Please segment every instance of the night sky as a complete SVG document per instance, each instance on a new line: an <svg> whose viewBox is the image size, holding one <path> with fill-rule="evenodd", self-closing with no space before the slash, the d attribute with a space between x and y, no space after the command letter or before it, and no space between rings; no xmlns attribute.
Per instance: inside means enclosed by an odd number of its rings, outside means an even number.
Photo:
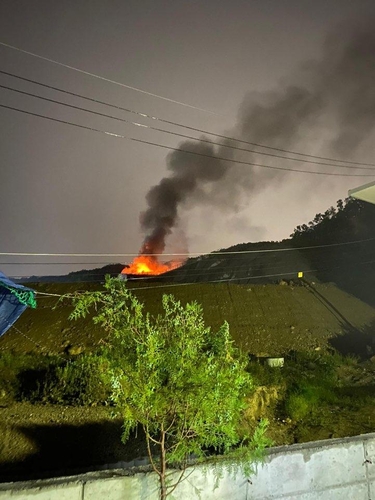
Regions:
<svg viewBox="0 0 375 500"><path fill-rule="evenodd" d="M203 130L277 148L326 157L375 164L373 150L375 123L375 35L371 34L375 19L374 0L200 0L137 0L82 0L78 1L2 0L0 4L0 42L109 79L194 106L188 107L132 90L0 45L0 70L85 96ZM200 143L72 109L0 88L0 104L74 123L167 146L254 163L304 170L367 176L363 177L310 175L228 163L135 142L0 108L1 131L0 138L0 252L137 254L147 237L158 232L160 220L170 220L170 210L176 218L168 225L165 252L208 252L241 242L282 239L290 235L296 225L304 223L348 195L347 190L374 180L375 171L338 168L287 160ZM0 256L0 270L9 275L58 274L111 262L129 262L132 257L48 258ZM0 74L0 84L102 113L200 138L203 134L100 105ZM264 152L278 152L204 135L205 139ZM51 265L25 265L26 262L55 263Z"/></svg>

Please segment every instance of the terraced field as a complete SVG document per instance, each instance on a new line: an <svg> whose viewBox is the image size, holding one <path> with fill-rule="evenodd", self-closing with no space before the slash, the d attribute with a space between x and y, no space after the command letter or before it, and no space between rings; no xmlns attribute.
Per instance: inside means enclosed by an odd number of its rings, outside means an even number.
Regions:
<svg viewBox="0 0 375 500"><path fill-rule="evenodd" d="M242 285L222 283L216 284L162 285L157 283L129 282L129 285L152 315L161 312L161 297L163 293L172 293L183 303L194 300L202 305L206 323L216 330L225 320L229 323L231 332L238 345L253 355L281 355L293 350L310 350L334 345L345 353L352 352L361 355L372 354L373 344L372 330L375 323L375 309L339 289L333 284L323 284L303 282L289 283L283 281L277 285ZM68 319L71 309L69 298L59 302L57 297L39 295L37 310L27 310L13 328L0 339L0 350L12 350L18 352L42 351L50 353L63 352L69 345L91 351L102 339L102 333L92 322L90 318L73 322ZM101 289L99 284L40 284L30 285L37 291L59 295L85 289Z"/></svg>

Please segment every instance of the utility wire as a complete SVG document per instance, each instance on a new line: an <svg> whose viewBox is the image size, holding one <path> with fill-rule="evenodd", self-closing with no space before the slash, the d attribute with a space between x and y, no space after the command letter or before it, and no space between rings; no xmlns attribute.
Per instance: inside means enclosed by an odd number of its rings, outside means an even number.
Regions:
<svg viewBox="0 0 375 500"><path fill-rule="evenodd" d="M223 255L246 254L292 251L297 251L311 249L342 246L374 241L375 238L369 238L367 239L357 240L346 242L300 247L286 247L273 249L232 251L215 251L207 254L195 252L189 253L171 253L149 254L140 254L143 256L183 256L187 257L191 256L207 258L212 256ZM50 257L50 256L57 257L132 257L139 256L139 253L107 253L109 254L101 253L38 253L16 252L0 252L0 256L27 256Z"/></svg>
<svg viewBox="0 0 375 500"><path fill-rule="evenodd" d="M236 272L245 268L257 268L257 262L251 261L244 261L243 256L234 254L225 256L225 259L218 259L213 256L212 260L206 258L205 265L210 267L200 268L195 261L189 264L182 265L164 273L157 275L150 273L141 274L136 277L140 280L148 280L153 279L157 276L158 279L166 280L175 278L208 275L223 271L223 266L227 267L230 266L230 272ZM86 276L97 276L104 270L96 268L97 269L84 269L71 272L72 278L79 273L79 277ZM271 262L266 264L267 270L276 269L286 266L286 262ZM126 275L126 264L121 264L122 268L121 271L111 272L104 273L115 276L124 271ZM332 260L319 254L319 262L322 263ZM368 249L367 255L373 255L373 251ZM18 263L6 263L9 265L18 265ZM38 263L28 263L28 265L38 265ZM71 263L61 263L63 264L72 265ZM262 268L265 265L263 261Z"/></svg>
<svg viewBox="0 0 375 500"><path fill-rule="evenodd" d="M231 262L226 261L212 267L201 269L194 267L179 267L161 274L153 275L152 272L148 273L140 274L139 275L130 273L136 279L145 281L155 279L155 278L165 280L186 277L210 275L218 272L223 273L223 265L225 266L224 270L228 268L228 272L236 272L245 268L258 267L252 262L238 262L238 256L237 258L237 262L231 260ZM98 272L93 272L89 269L90 270L74 271L70 275L76 274L75 275L80 277L89 276L99 276L102 274ZM267 270L276 270L281 267L285 267L286 263L280 262L272 265L264 265L261 267L267 267ZM125 265L121 271L109 273L107 271L105 274L116 276L122 273L122 271L126 271L126 267ZM323 263L328 259L321 258L319 261ZM59 276L57 275L49 275L52 276ZM127 274L126 272L122 274Z"/></svg>
<svg viewBox="0 0 375 500"><path fill-rule="evenodd" d="M52 354L47 349L45 346L42 346L27 335L21 331L13 324L11 326L12 330L13 329L20 335L27 339L27 340L33 344L39 349L42 351L48 352L46 353L48 354ZM56 353L52 355L55 356L59 358L64 361L64 364L67 360L60 355Z"/></svg>
<svg viewBox="0 0 375 500"><path fill-rule="evenodd" d="M200 283L193 282L162 284L154 286L141 286L136 288L130 287L130 291L136 291L160 288L180 287L185 286L190 286L202 284L219 283L224 282L239 281L251 279L256 279L274 277L297 275L301 270L296 271L285 273L281 273L264 275L254 276L248 276L240 278L229 278L199 282ZM41 295L55 297L61 297L65 296L69 297L73 293L65 294L55 294L44 292L40 292L37 290L33 290L37 295ZM318 270L303 270L302 272L306 274L311 272L315 272ZM93 280L88 283L100 282L104 280L102 279L96 280L98 281ZM135 283L137 281L132 279L131 283ZM80 293L86 293L84 291Z"/></svg>
<svg viewBox="0 0 375 500"><path fill-rule="evenodd" d="M176 104L193 109L204 112L214 115L220 116L220 114L210 110L203 108L198 107L181 101L175 100L131 86L84 70L78 68L73 66L62 63L57 61L34 53L11 45L0 41L0 45L1 45L6 47L40 59L78 72L87 75L107 82L113 84L157 98Z"/></svg>
<svg viewBox="0 0 375 500"><path fill-rule="evenodd" d="M244 270L248 273L252 270L246 269L244 267L252 267L238 264L225 263L231 267L224 269L221 267L217 267L214 269L209 269L201 270L195 269L185 270L184 272L178 273L178 268L172 276L170 273L166 273L158 275L133 275L130 279L131 282L138 282L143 283L152 282L156 280L159 282L175 281L177 279L182 279L176 283L192 282L191 279L200 278L211 277L216 274L225 275L226 269L229 274L221 279L235 279L235 274L240 270L242 275ZM79 275L79 279L85 279L89 277L97 277L97 282L98 281L103 281L103 276L97 273L83 273ZM283 263L271 266L266 266L268 273L273 272L275 273L280 271L283 267ZM105 273L105 274L113 277L117 277L122 273L119 272L115 273ZM67 282L80 282L80 280L74 280L72 276L72 281ZM26 278L25 276L19 276L18 279ZM96 280L90 280L87 282L95 282ZM31 279L34 276L26 276ZM327 261L323 259L321 263ZM33 281L29 279L29 283Z"/></svg>
<svg viewBox="0 0 375 500"><path fill-rule="evenodd" d="M338 165L336 164L296 158L282 156L277 154L262 152L258 152L258 151L213 141L202 138L198 138L184 134L167 130L152 126L147 125L104 113L99 112L53 99L41 96L31 93L0 84L0 88L35 98L81 111L103 117L112 119L135 126L149 129L186 139L187 139L240 151L287 160L307 163L340 168L366 170L375 170L375 167L362 167L350 165Z"/></svg>
<svg viewBox="0 0 375 500"><path fill-rule="evenodd" d="M9 106L0 103L0 107L32 116L37 117L83 129L93 131L114 137L123 139L143 144L151 145L160 148L201 157L209 158L231 163L270 169L275 170L301 173L313 175L338 176L343 177L373 177L373 175L367 174L344 174L313 171L308 171L300 169L292 169L284 167L280 167L230 159L223 157L206 154L168 146L132 137L114 133L91 127L74 123L66 120L63 120L32 112Z"/></svg>
<svg viewBox="0 0 375 500"><path fill-rule="evenodd" d="M233 271L247 267L256 267L256 262L252 260L243 260L248 256L235 254L231 255L226 255L221 258L211 254L210 257L203 261L198 258L192 258L190 262L184 261L177 267L168 270L161 274L156 275L151 273L124 273L130 274L138 279L150 280L156 277L162 279L167 279L190 275L210 274L222 270L224 266L230 265L230 270ZM104 268L85 268L75 271L71 271L68 275L91 276L96 276L102 273L113 275L117 275L129 268L129 265L125 263L119 263L119 266L122 266L120 271L106 272ZM271 261L267 265L267 269L276 269L284 263L277 261ZM319 262L323 262L327 259L320 253L329 251L331 249L322 249L319 253ZM21 264L15 262L10 263L1 263L6 265L17 266ZM31 262L24 265L39 266L39 263ZM61 265L78 265L62 261ZM373 251L370 247L367 252L372 255ZM199 265L203 262L204 268ZM55 263L52 265L60 265L60 263ZM49 263L43 263L41 264L49 265ZM30 274L28 277L32 277Z"/></svg>
<svg viewBox="0 0 375 500"><path fill-rule="evenodd" d="M366 163L330 158L282 149L248 141L241 140L236 138L211 132L201 129L185 125L137 111L92 98L56 87L30 79L26 78L7 72L0 70L0 73L9 76L54 90L63 93L77 97L86 100L104 105L120 110L138 115L144 118L147 118L183 128L228 140L263 148L310 158L314 158L327 161L344 163L354 165L375 166L375 163ZM287 157L268 154L268 156L273 156L298 161L298 159ZM164 130L149 126L155 130L164 131ZM202 140L187 136L182 136L196 140ZM268 153L265 153L254 151L256 153L265 155ZM218 143L213 143L228 147L227 145ZM309 162L306 160L299 160L314 164L315 162ZM253 151L244 149L242 150L253 152ZM234 148L238 150L242 148ZM317 164L325 164L316 162ZM165 132L172 133L169 131L165 131Z"/></svg>
<svg viewBox="0 0 375 500"><path fill-rule="evenodd" d="M234 281L238 282L239 281L260 279L263 278L277 278L289 276L293 276L297 277L299 272L301 272L304 274L308 274L327 271L334 269L339 269L344 266L337 266L324 269L307 269L309 270L300 269L296 271L263 275L250 276L240 277L226 278L214 280L205 281L201 282L186 282L180 283L162 284L154 286L142 286L135 288L129 287L132 292L140 291L159 288L164 288L188 286L196 286L202 284L225 283L229 283ZM359 263L359 265L375 264L375 260L364 262ZM102 279L97 281L103 281ZM349 266L345 266L346 268Z"/></svg>
<svg viewBox="0 0 375 500"><path fill-rule="evenodd" d="M335 266L333 267L315 269L311 269L305 270L305 269L281 273L277 273L262 275L239 277L228 278L198 282L188 282L164 284L158 284L154 286L145 286L133 287L130 285L137 283L144 283L144 281L138 280L133 280L129 281L131 291L133 292L159 288L163 289L164 288L189 286L193 286L216 283L229 283L234 281L238 281L285 276L297 276L299 272L303 272L304 274L308 274L327 271L335 269L340 269L344 266ZM37 295L41 295L46 297L62 297L64 296L68 298L72 295L72 293L64 294L57 294L44 292L40 292L37 290L33 290ZM375 264L375 260L368 261L355 263L352 265L364 265ZM88 284L103 282L102 278L95 280L89 280ZM18 277L13 276L12 278L23 279L28 277L16 276ZM345 265L345 269L349 266ZM73 284L76 282L68 282ZM83 291L79 293L86 293Z"/></svg>
<svg viewBox="0 0 375 500"><path fill-rule="evenodd" d="M243 271L247 267L251 267L253 263L251 262L239 262L239 259L243 256L234 254L226 256L226 258L233 257L230 262L221 260L218 266L215 265L205 269L198 269L194 267L187 266L174 269L172 275L168 272L157 276L141 275L136 277L132 277L131 281L144 282L151 281L155 279L165 281L172 279L174 280L180 278L184 280L190 279L195 277L210 276L218 272L223 273L222 265L230 266L229 270L231 274L235 273L239 270ZM272 264L267 266L268 273L274 271L275 272L284 266L284 264L279 262ZM94 276L98 276L98 273L93 273L91 269L84 273L80 272L80 278L84 278ZM319 265L329 261L328 259L319 257ZM117 276L120 274L119 272L111 273L106 272L106 275ZM215 254L210 254L209 257L216 258ZM206 259L206 264L209 264L210 259ZM102 277L97 280L102 281ZM34 265L36 263L29 263ZM324 250L328 250L325 247ZM91 282L96 280L90 280Z"/></svg>
<svg viewBox="0 0 375 500"><path fill-rule="evenodd" d="M221 264L228 265L228 263L221 260L218 266L210 267L206 269L199 269L188 267L190 266L173 269L173 275L167 272L163 274L150 276L146 274L137 276L136 278L132 277L132 281L144 282L156 279L161 280L168 280L182 277L184 280L196 277L209 276L218 272L218 271L223 272ZM238 263L239 259L242 256L231 252L226 257L232 257L230 265L230 270L231 274L237 272L237 270L243 270L246 266L246 262ZM267 265L268 272L275 270L275 273L284 264L279 262L272 265ZM94 273L90 269L86 273L80 272L80 278L84 278L94 276L98 276L98 273ZM209 254L206 260L206 264L212 257L212 260L216 258L216 254ZM106 275L117 276L121 273L116 272L114 273L106 273ZM320 265L327 260L325 259L319 258ZM339 243L331 245L332 246L343 245ZM27 263L31 265L36 265L39 263ZM252 261L247 264L251 267ZM102 282L102 277L97 280ZM70 263L61 263L64 264L72 264ZM17 265L13 263L10 265ZM92 282L96 280L89 280ZM311 247L314 249L317 247ZM296 250L300 250L297 247Z"/></svg>

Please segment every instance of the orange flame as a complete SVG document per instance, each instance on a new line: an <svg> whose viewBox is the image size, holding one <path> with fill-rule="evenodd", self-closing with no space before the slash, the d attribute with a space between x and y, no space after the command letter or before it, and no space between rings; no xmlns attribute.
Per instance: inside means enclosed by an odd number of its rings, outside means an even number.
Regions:
<svg viewBox="0 0 375 500"><path fill-rule="evenodd" d="M166 263L160 263L157 258L153 256L140 255L134 259L130 265L130 266L123 269L122 274L145 275L158 275L177 268L181 266L183 262L179 261L174 261Z"/></svg>

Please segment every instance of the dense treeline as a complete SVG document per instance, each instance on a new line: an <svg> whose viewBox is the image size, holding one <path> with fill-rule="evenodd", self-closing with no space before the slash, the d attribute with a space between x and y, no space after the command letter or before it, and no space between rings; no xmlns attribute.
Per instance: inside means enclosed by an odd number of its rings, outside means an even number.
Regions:
<svg viewBox="0 0 375 500"><path fill-rule="evenodd" d="M350 198L343 200L337 200L336 208L332 206L323 213L316 214L313 220L308 223L297 226L291 236L293 242L299 245L337 243L347 241L353 241L375 237L375 205Z"/></svg>

